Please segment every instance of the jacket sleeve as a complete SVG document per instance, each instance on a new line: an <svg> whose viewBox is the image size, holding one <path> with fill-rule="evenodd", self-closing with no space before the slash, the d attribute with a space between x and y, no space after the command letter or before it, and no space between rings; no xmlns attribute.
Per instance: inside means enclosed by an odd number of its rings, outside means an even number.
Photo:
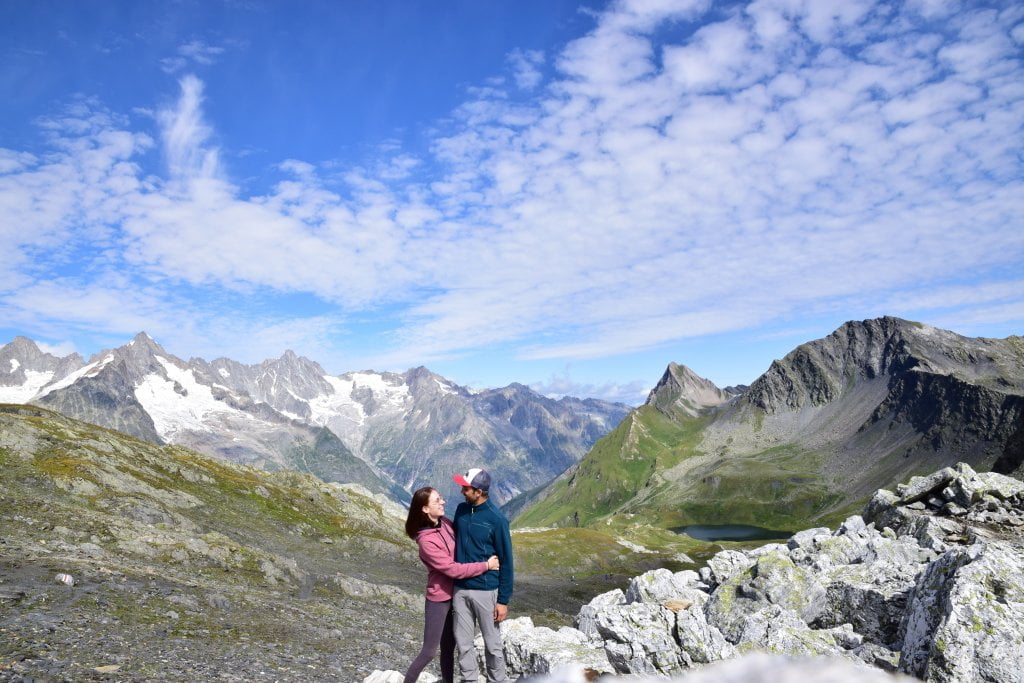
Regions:
<svg viewBox="0 0 1024 683"><path fill-rule="evenodd" d="M508 605L513 593L514 577L514 570L512 546L509 525L505 519L501 517L501 522L494 535L494 540L497 554L500 563L497 602L504 605Z"/></svg>
<svg viewBox="0 0 1024 683"><path fill-rule="evenodd" d="M487 562L463 563L456 563L445 547L430 536L418 538L419 550L419 557L426 566L454 579L472 578L488 571Z"/></svg>

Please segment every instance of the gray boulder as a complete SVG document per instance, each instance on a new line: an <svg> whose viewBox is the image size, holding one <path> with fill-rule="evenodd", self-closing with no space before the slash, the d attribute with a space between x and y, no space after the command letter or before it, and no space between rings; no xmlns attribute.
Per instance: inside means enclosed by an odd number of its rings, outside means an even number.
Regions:
<svg viewBox="0 0 1024 683"><path fill-rule="evenodd" d="M776 552L758 557L750 568L721 585L713 592L707 606L706 611L709 622L720 629L727 639L734 644L740 641L747 619L774 605L791 612L805 624L813 621L824 607L825 589L818 578L811 570L795 565L788 555Z"/></svg>
<svg viewBox="0 0 1024 683"><path fill-rule="evenodd" d="M614 669L610 663L603 647L593 642L579 630L564 627L556 631L546 627L535 627L529 616L505 621L501 626L507 670L510 675L517 676L532 673L549 673L569 664L577 664L598 673L613 673Z"/></svg>
<svg viewBox="0 0 1024 683"><path fill-rule="evenodd" d="M928 567L915 586L906 614L900 670L930 682L979 681L1020 681L1024 678L1024 556L1020 546L994 542L950 550Z"/></svg>
<svg viewBox="0 0 1024 683"><path fill-rule="evenodd" d="M581 608L575 620L576 628L591 640L602 641L597 624L597 614L604 608L625 605L626 601L624 593L621 589L616 589L597 596Z"/></svg>
<svg viewBox="0 0 1024 683"><path fill-rule="evenodd" d="M695 588L701 583L698 574L693 571L683 571L674 573L664 568L659 568L645 573L632 579L625 593L625 603L644 602L659 603L688 596L699 589Z"/></svg>
<svg viewBox="0 0 1024 683"><path fill-rule="evenodd" d="M668 674L681 671L686 665L672 632L675 625L675 615L669 610L659 605L644 603L631 603L617 608L600 611L597 616L597 624L600 634L605 640L605 649L609 660L618 673L641 674Z"/></svg>

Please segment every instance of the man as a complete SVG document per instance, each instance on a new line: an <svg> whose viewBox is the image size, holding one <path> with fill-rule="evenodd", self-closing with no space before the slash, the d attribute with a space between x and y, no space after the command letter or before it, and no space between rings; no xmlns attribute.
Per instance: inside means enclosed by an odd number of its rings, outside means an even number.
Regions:
<svg viewBox="0 0 1024 683"><path fill-rule="evenodd" d="M461 563L484 561L496 554L501 567L472 578L456 580L453 599L454 632L462 681L476 683L479 679L474 638L477 624L484 638L487 680L492 683L503 683L507 680L502 638L497 624L507 617L508 606L513 590L513 559L509 526L505 517L488 498L491 478L487 471L474 467L463 474L454 475L453 479L461 488L465 502L458 505L454 517L456 544L456 562Z"/></svg>

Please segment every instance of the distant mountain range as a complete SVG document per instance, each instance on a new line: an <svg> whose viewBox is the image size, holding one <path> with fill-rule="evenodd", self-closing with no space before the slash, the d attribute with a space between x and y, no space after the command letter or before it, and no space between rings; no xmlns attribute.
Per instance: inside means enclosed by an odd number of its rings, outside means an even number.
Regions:
<svg viewBox="0 0 1024 683"><path fill-rule="evenodd" d="M181 445L235 462L271 469L291 469L310 472L327 481L353 482L403 501L420 485L436 485L446 492L453 489L451 474L483 464L492 472L496 483L492 496L500 503L545 483L577 461L628 413L629 406L592 399L549 399L520 384L475 393L421 367L403 373L353 372L331 377L317 363L287 351L280 358L249 366L223 357L210 362L195 357L186 362L170 354L144 332L123 346L95 354L87 363L78 353L61 358L45 353L31 340L20 336L0 349L0 402L36 404L152 442Z"/></svg>
<svg viewBox="0 0 1024 683"><path fill-rule="evenodd" d="M962 460L981 472L991 470L1020 478L1024 472L1024 337L1000 339L970 338L923 324L887 317L845 324L827 337L798 346L748 387L723 390L684 367L672 363L644 405L631 412L616 429L599 441L587 456L548 485L511 502L506 509L524 510L516 520L519 526L586 525L618 519L640 520L665 528L690 524L743 523L787 531L840 520L875 490Z"/></svg>

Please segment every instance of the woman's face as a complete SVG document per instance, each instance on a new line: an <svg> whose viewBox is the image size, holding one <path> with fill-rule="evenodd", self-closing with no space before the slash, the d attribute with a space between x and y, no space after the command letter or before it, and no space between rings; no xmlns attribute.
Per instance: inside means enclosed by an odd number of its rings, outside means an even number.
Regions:
<svg viewBox="0 0 1024 683"><path fill-rule="evenodd" d="M445 501L438 491L434 490L430 494L428 498L427 504L423 506L423 510L426 515L433 520L437 520L444 515L444 509Z"/></svg>

